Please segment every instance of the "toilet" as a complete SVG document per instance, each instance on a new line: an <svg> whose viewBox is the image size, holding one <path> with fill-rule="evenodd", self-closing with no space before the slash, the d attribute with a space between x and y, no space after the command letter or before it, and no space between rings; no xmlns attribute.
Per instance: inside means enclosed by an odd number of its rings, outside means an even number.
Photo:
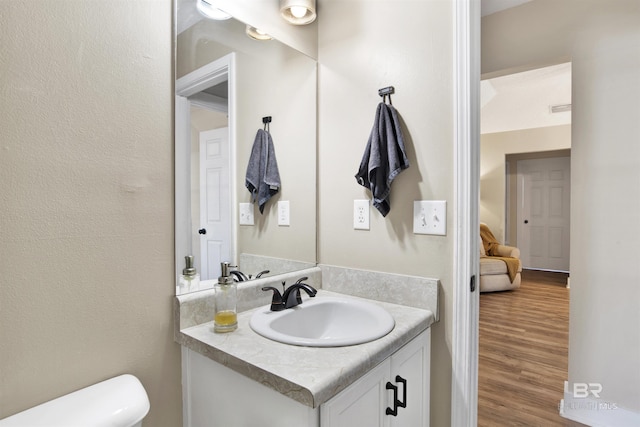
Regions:
<svg viewBox="0 0 640 427"><path fill-rule="evenodd" d="M0 420L0 427L51 427L55 426L74 427L141 427L143 418L148 414L150 406L146 391L138 379L134 375L125 374L93 385L52 400L6 418Z"/></svg>

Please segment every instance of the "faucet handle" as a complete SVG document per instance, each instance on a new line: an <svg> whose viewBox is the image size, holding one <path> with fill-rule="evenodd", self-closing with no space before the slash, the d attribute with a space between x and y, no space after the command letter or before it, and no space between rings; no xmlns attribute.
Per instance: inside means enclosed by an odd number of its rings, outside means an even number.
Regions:
<svg viewBox="0 0 640 427"><path fill-rule="evenodd" d="M305 276L300 278L295 282L295 284L299 284L306 280L308 280L308 278L309 277Z"/></svg>
<svg viewBox="0 0 640 427"><path fill-rule="evenodd" d="M264 270L260 272L256 275L255 279L256 278L257 279L261 277L262 275L270 273L270 270Z"/></svg>
<svg viewBox="0 0 640 427"><path fill-rule="evenodd" d="M262 288L263 291L269 291L269 290L273 291L271 306L270 311L281 311L285 309L284 301L281 292L276 288L271 286L267 286Z"/></svg>

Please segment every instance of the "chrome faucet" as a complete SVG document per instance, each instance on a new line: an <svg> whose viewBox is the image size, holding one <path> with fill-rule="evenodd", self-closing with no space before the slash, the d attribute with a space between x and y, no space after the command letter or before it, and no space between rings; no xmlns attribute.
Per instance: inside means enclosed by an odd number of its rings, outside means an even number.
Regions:
<svg viewBox="0 0 640 427"><path fill-rule="evenodd" d="M247 281L252 279L252 276L246 274L241 271L237 270L230 271L230 273L233 276L235 281L238 282ZM260 278L263 274L266 274L270 272L269 270L263 270L256 275L255 278L256 279ZM232 267L237 267L235 266L229 266Z"/></svg>
<svg viewBox="0 0 640 427"><path fill-rule="evenodd" d="M271 311L280 311L297 306L297 305L302 304L302 299L300 293L301 288L311 297L315 297L317 290L311 286L302 282L308 279L308 277L302 277L295 283L288 288L281 294L279 290L271 286L261 288L265 291L273 290L273 294L271 306ZM283 290L286 282L282 281Z"/></svg>
<svg viewBox="0 0 640 427"><path fill-rule="evenodd" d="M234 278L234 279L236 282L240 282L249 280L249 277L248 277L242 272L238 270L234 270L229 272Z"/></svg>

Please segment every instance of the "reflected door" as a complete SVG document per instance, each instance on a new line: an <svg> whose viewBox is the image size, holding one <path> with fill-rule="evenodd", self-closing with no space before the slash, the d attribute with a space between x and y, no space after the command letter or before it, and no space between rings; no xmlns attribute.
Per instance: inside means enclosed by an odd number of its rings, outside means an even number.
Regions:
<svg viewBox="0 0 640 427"><path fill-rule="evenodd" d="M227 127L200 132L199 138L200 144L200 235L201 261L201 280L214 279L221 275L220 263L224 261L231 261L231 195L229 141L229 130Z"/></svg>
<svg viewBox="0 0 640 427"><path fill-rule="evenodd" d="M569 271L570 197L570 157L565 157L523 160L517 162L518 178L518 246L521 252L521 260L524 268L559 271Z"/></svg>

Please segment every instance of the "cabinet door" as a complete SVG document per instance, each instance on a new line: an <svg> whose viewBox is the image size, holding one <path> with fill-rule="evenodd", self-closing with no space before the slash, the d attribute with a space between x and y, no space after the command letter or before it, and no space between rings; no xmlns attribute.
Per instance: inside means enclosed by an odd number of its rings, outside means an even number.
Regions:
<svg viewBox="0 0 640 427"><path fill-rule="evenodd" d="M429 427L429 417L430 397L429 393L430 383L430 329L426 331L407 344L391 357L391 382L397 389L397 400L407 405L403 407L397 407L397 416L389 416L391 423L391 427ZM393 409L394 405L392 393L389 397L388 406Z"/></svg>
<svg viewBox="0 0 640 427"><path fill-rule="evenodd" d="M387 359L364 376L323 405L321 407L321 427L353 427L357 426L376 427L389 427L389 417L385 415L385 410L388 392L385 388L386 384L389 380L390 360Z"/></svg>
<svg viewBox="0 0 640 427"><path fill-rule="evenodd" d="M360 379L321 406L321 427L353 427L357 426L376 427L429 427L430 388L430 329L422 333ZM394 411L395 415L387 414Z"/></svg>

